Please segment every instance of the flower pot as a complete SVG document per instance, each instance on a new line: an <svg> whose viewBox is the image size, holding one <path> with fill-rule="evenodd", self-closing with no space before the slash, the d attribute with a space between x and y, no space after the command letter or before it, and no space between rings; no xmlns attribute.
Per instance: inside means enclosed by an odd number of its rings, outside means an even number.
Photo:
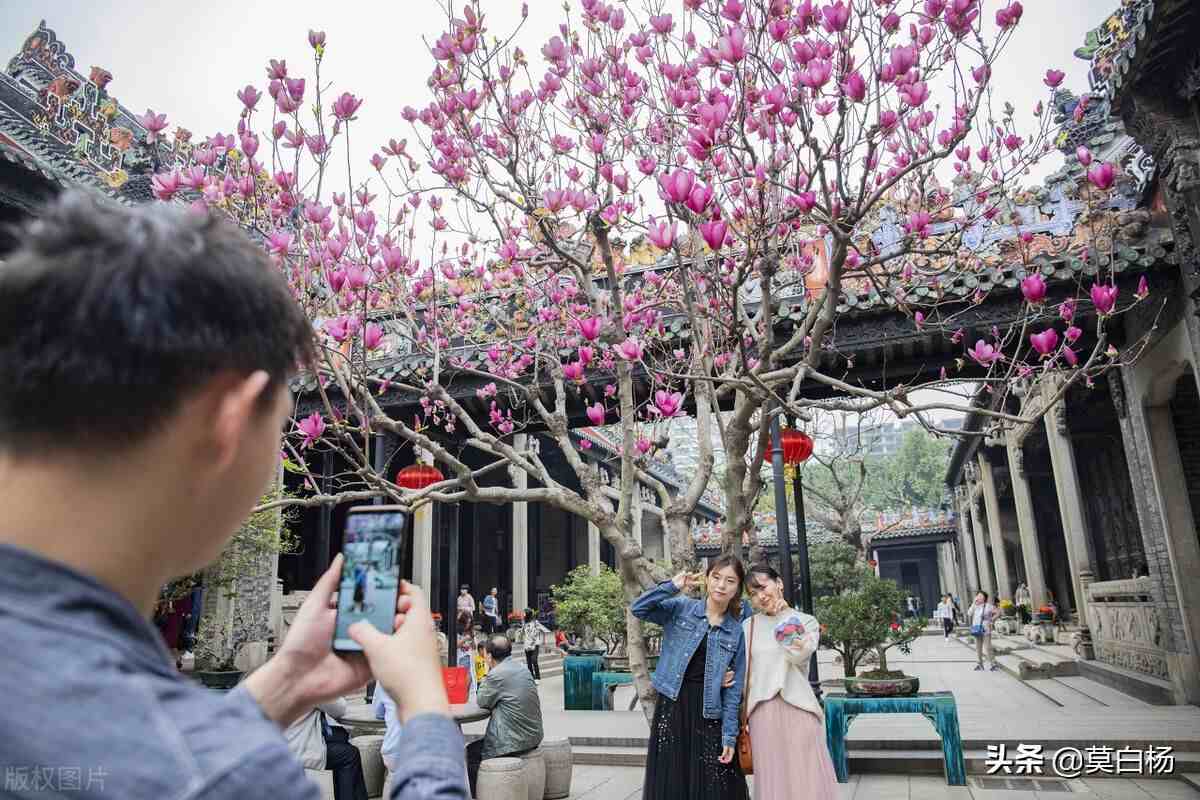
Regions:
<svg viewBox="0 0 1200 800"><path fill-rule="evenodd" d="M604 656L604 670L611 672L630 672L630 662L628 656Z"/></svg>
<svg viewBox="0 0 1200 800"><path fill-rule="evenodd" d="M881 697L896 696L905 696L917 693L920 685L920 678L913 676L907 676L902 673L894 672L872 677L872 673L867 673L862 676L843 678L844 686L847 692L852 695Z"/></svg>
<svg viewBox="0 0 1200 800"><path fill-rule="evenodd" d="M602 648L580 648L568 648L568 654L574 656L602 656L606 655L606 650Z"/></svg>
<svg viewBox="0 0 1200 800"><path fill-rule="evenodd" d="M235 687L243 674L242 670L194 670L192 674L202 685L212 689L228 690Z"/></svg>

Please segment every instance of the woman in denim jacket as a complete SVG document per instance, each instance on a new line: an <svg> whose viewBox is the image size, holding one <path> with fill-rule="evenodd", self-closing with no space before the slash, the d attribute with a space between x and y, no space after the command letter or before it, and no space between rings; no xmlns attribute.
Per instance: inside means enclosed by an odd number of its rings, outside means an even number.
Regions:
<svg viewBox="0 0 1200 800"><path fill-rule="evenodd" d="M659 694L651 730L642 800L741 800L748 797L746 782L734 760L739 706L746 670L744 635L741 624L742 588L745 575L742 563L732 556L722 556L711 563L707 577L707 596L703 601L680 596L679 592L705 582L697 576L684 573L653 588L634 601L631 610L636 617L659 624L664 629L660 659L651 683ZM723 687L727 670L733 673L732 683Z"/></svg>

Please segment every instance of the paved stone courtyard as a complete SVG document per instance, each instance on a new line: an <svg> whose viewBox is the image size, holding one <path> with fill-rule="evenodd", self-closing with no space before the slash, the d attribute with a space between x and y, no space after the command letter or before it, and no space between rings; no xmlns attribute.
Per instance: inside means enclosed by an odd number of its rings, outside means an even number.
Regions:
<svg viewBox="0 0 1200 800"><path fill-rule="evenodd" d="M851 776L850 782L842 786L840 800L1059 800L1065 797L1077 796L1094 800L1200 800L1200 792L1178 780L1134 780L1112 779L1070 781L1067 791L1005 790L982 789L974 786L962 787L948 787L941 778L929 776L882 775ZM575 768L571 800L639 800L641 796L642 769L623 767L584 766Z"/></svg>
<svg viewBox="0 0 1200 800"><path fill-rule="evenodd" d="M915 642L911 655L889 655L889 665L921 678L923 691L953 691L957 701L969 775L967 787L948 787L939 774L912 774L914 760L940 760L936 736L929 722L918 715L865 716L850 727L851 781L842 787L842 800L1032 800L1078 795L1105 800L1200 800L1200 791L1178 778L1083 778L1050 782L1039 791L1029 784L1004 789L982 774L987 743L1043 743L1046 747L1133 746L1166 742L1175 748L1176 775L1200 773L1200 708L1189 706L1154 706L1081 676L1025 683L1005 670L976 672L974 652L959 642L926 635ZM647 725L641 711L583 712L562 710L562 677L551 677L540 682L547 738L570 737L579 759L594 763L576 763L572 797L599 800L640 797ZM822 680L842 676L831 652L819 653ZM876 764L869 773L855 774L855 753L869 754ZM617 690L615 708L628 709L633 689L623 686ZM483 733L485 723L465 726L466 733ZM878 766L880 759L894 759L895 770Z"/></svg>

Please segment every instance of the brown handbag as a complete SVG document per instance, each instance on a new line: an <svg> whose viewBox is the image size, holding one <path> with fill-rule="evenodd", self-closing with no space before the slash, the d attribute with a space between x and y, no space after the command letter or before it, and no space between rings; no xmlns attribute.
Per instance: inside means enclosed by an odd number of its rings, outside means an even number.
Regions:
<svg viewBox="0 0 1200 800"><path fill-rule="evenodd" d="M748 658L746 688L740 710L740 728L737 743L737 756L739 765L743 774L748 775L753 775L753 758L750 732L746 710L749 694L752 664L753 639L756 620L756 615L752 620L748 650Z"/></svg>

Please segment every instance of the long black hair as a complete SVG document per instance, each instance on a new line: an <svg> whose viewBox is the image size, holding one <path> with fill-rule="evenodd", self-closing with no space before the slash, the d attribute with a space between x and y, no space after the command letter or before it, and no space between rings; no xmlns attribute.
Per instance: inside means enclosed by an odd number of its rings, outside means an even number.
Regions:
<svg viewBox="0 0 1200 800"><path fill-rule="evenodd" d="M752 565L747 572L747 580L746 585L748 590L753 590L754 575L764 575L770 580L781 580L781 576L773 566L766 562L759 562Z"/></svg>
<svg viewBox="0 0 1200 800"><path fill-rule="evenodd" d="M725 613L732 615L737 619L741 619L742 588L745 584L746 576L745 568L741 560L731 554L726 554L714 559L709 565L706 574L710 576L716 571L728 567L732 567L738 579L738 590L729 602Z"/></svg>

